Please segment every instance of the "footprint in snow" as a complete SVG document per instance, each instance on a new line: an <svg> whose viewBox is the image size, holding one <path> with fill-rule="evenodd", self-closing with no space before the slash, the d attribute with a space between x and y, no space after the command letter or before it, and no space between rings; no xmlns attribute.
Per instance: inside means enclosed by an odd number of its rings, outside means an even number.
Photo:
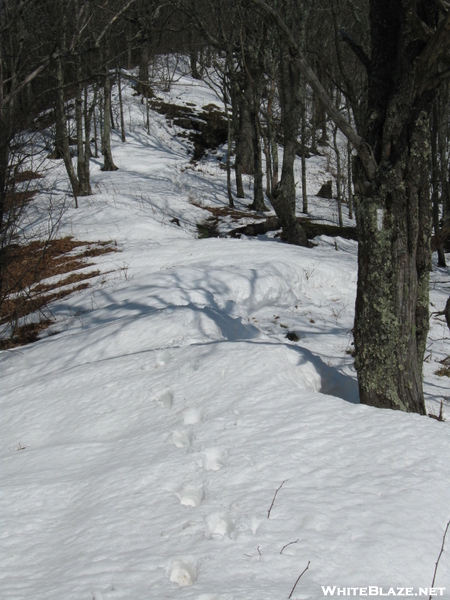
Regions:
<svg viewBox="0 0 450 600"><path fill-rule="evenodd" d="M224 452L221 447L213 447L204 449L202 453L203 455L202 465L205 470L210 471L215 471L219 470L226 465L226 457Z"/></svg>
<svg viewBox="0 0 450 600"><path fill-rule="evenodd" d="M181 504L186 506L195 507L200 506L203 501L204 497L204 492L202 486L197 486L190 484L186 484L177 494Z"/></svg>
<svg viewBox="0 0 450 600"><path fill-rule="evenodd" d="M170 581L177 583L181 587L189 586L196 582L197 576L197 572L194 557L183 557L183 558L174 560L170 569Z"/></svg>
<svg viewBox="0 0 450 600"><path fill-rule="evenodd" d="M222 536L229 535L235 528L235 522L233 518L226 513L222 512L214 512L209 515L206 519L207 533L207 537L218 536Z"/></svg>
<svg viewBox="0 0 450 600"><path fill-rule="evenodd" d="M171 361L172 356L168 350L164 350L164 351L158 354L156 360L156 366L158 367L163 366L167 364Z"/></svg>
<svg viewBox="0 0 450 600"><path fill-rule="evenodd" d="M192 425L196 424L200 422L202 418L201 410L196 408L191 408L183 411L183 421L185 425Z"/></svg>
<svg viewBox="0 0 450 600"><path fill-rule="evenodd" d="M170 443L174 444L177 448L190 448L192 441L192 434L189 432L176 430L172 432L172 433L169 439Z"/></svg>
<svg viewBox="0 0 450 600"><path fill-rule="evenodd" d="M158 399L158 402L162 407L167 408L171 408L173 403L173 398L174 398L173 394L170 390L166 390Z"/></svg>

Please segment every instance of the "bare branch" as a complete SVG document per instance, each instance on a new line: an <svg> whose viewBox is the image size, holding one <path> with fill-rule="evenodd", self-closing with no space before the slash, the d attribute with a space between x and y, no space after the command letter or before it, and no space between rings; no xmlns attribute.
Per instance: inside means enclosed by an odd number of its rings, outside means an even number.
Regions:
<svg viewBox="0 0 450 600"><path fill-rule="evenodd" d="M436 66L440 60L450 48L450 12L448 12L446 17L442 20L433 36L431 38L420 56L417 68L416 91L417 96L421 96L429 87L436 73Z"/></svg>
<svg viewBox="0 0 450 600"><path fill-rule="evenodd" d="M340 31L343 40L347 42L351 49L363 65L368 73L371 67L371 62L369 58L363 49L351 36L343 27Z"/></svg>
<svg viewBox="0 0 450 600"><path fill-rule="evenodd" d="M280 31L285 37L288 44L291 57L297 64L303 75L314 91L330 117L342 132L353 145L361 160L365 170L368 180L373 181L377 168L377 164L371 148L357 133L335 105L334 101L330 97L311 68L306 61L301 55L292 33L286 25L280 15L263 0L252 0L252 2L261 8L274 19Z"/></svg>
<svg viewBox="0 0 450 600"><path fill-rule="evenodd" d="M434 574L432 582L431 587L434 588L435 581L438 567L440 559L443 553L446 539L446 536L448 532L450 524L450 521L448 521L445 530L442 541L442 543L439 555L436 564L434 572ZM432 594L431 593L428 600L432 600Z"/></svg>
<svg viewBox="0 0 450 600"><path fill-rule="evenodd" d="M306 567L299 576L296 581L292 589L290 595L289 593L288 599L290 599L300 579L304 573L308 570L310 563L310 561L309 561Z"/></svg>
<svg viewBox="0 0 450 600"><path fill-rule="evenodd" d="M106 34L112 26L122 15L136 0L129 0L125 6L114 15L114 16L107 24L96 40L94 45L97 47L99 46L101 41Z"/></svg>
<svg viewBox="0 0 450 600"><path fill-rule="evenodd" d="M282 547L281 552L280 550L280 554L282 554L285 548L291 545L298 543L299 539L299 537L297 540L290 542Z"/></svg>
<svg viewBox="0 0 450 600"><path fill-rule="evenodd" d="M440 10L446 14L450 11L450 4L444 0L434 0L435 4L437 5Z"/></svg>
<svg viewBox="0 0 450 600"><path fill-rule="evenodd" d="M412 29L419 39L423 41L424 43L428 43L434 34L434 30L431 28L420 19L416 12L412 10L408 12L407 17L408 22Z"/></svg>
<svg viewBox="0 0 450 600"><path fill-rule="evenodd" d="M270 518L270 514L272 509L274 505L275 500L279 490L283 487L284 483L289 480L284 480L281 484L277 489L275 493L270 507L268 511L268 517L266 518Z"/></svg>
<svg viewBox="0 0 450 600"><path fill-rule="evenodd" d="M0 108L1 108L10 102L16 95L42 72L51 62L52 56L49 56L31 73L13 90L7 96L3 98L2 104Z"/></svg>

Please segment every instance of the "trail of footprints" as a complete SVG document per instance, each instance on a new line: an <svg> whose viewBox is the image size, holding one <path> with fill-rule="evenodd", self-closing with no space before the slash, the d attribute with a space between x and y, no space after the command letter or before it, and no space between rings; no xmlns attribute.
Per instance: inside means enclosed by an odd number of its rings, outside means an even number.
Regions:
<svg viewBox="0 0 450 600"><path fill-rule="evenodd" d="M187 449L191 447L195 436L188 427L194 426L202 421L202 411L198 408L188 408L181 412L184 429L175 429L171 434L168 441L181 449ZM196 560L194 556L178 558L173 560L170 569L170 581L177 583L180 587L193 585L197 578L197 569ZM235 521L230 515L222 511L217 511L208 515L205 520L205 533L208 538L228 535L235 530ZM205 448L200 451L197 462L205 471L218 471L228 463L225 451L219 446ZM196 485L192 483L185 483L176 493L181 505L194 508L198 507L206 500L203 485ZM173 406L174 397L172 390L167 390L158 397L158 403L163 407L169 409ZM198 600L218 600L218 595L202 594ZM166 364L170 359L166 351L162 361L157 362L157 367Z"/></svg>

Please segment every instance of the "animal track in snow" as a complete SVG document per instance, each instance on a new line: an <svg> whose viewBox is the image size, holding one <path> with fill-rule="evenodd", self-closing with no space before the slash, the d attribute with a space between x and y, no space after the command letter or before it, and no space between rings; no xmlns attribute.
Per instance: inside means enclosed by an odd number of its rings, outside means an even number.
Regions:
<svg viewBox="0 0 450 600"><path fill-rule="evenodd" d="M170 581L177 583L180 587L189 586L196 582L197 575L194 557L185 557L173 561L170 572Z"/></svg>
<svg viewBox="0 0 450 600"><path fill-rule="evenodd" d="M221 447L211 447L203 450L203 468L206 470L210 470L215 471L221 469L226 463L226 457L224 452Z"/></svg>
<svg viewBox="0 0 450 600"><path fill-rule="evenodd" d="M172 433L169 439L170 443L174 444L177 448L190 448L192 441L192 434L189 432L176 430L172 432Z"/></svg>
<svg viewBox="0 0 450 600"><path fill-rule="evenodd" d="M199 370L200 366L200 362L197 360L193 360L195 361L191 361L186 364L181 368L181 372L185 375L188 375L193 373Z"/></svg>
<svg viewBox="0 0 450 600"><path fill-rule="evenodd" d="M202 418L201 410L196 408L190 408L183 411L183 421L185 425L192 425L196 424L200 422Z"/></svg>
<svg viewBox="0 0 450 600"><path fill-rule="evenodd" d="M241 535L245 537L249 536L250 534L254 536L257 532L263 520L262 518L252 515L242 515L239 519L235 526L235 537L241 537Z"/></svg>
<svg viewBox="0 0 450 600"><path fill-rule="evenodd" d="M156 366L159 367L159 366L163 366L169 363L171 359L172 358L170 353L168 350L164 350L164 351L158 354L156 360Z"/></svg>
<svg viewBox="0 0 450 600"><path fill-rule="evenodd" d="M173 403L173 394L170 390L166 390L158 399L158 403L165 408L171 408Z"/></svg>
<svg viewBox="0 0 450 600"><path fill-rule="evenodd" d="M203 502L204 496L204 492L202 486L197 486L190 484L186 484L177 494L181 504L186 506L195 507L199 506Z"/></svg>
<svg viewBox="0 0 450 600"><path fill-rule="evenodd" d="M230 534L235 528L235 524L234 520L231 516L226 513L222 512L214 512L207 517L206 519L207 533L209 538L214 535L218 535L222 536Z"/></svg>

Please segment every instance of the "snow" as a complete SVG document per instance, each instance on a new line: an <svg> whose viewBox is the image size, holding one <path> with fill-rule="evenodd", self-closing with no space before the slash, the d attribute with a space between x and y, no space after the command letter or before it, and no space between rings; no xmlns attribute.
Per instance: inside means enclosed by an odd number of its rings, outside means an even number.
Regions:
<svg viewBox="0 0 450 600"><path fill-rule="evenodd" d="M299 574L311 562L292 595L293 599L323 598L321 586L364 587L430 587L446 524L450 517L450 425L420 416L360 406L356 377L350 353L356 283L356 243L322 236L313 250L284 245L271 235L252 239L197 239L195 225L210 214L193 205L222 206L227 204L225 174L212 156L194 168L189 164L188 145L161 116L152 112L149 136L144 129L143 108L127 87L127 143L113 135L113 156L119 172L101 173L101 159L92 159L93 196L80 199L80 208L66 210L60 232L88 241L114 240L120 252L96 258L102 273L91 288L51 306L57 322L36 344L1 353L1 554L0 597L9 600L155 600L182 598L188 600L252 600L287 598ZM432 318L424 387L430 411L437 413L442 398L448 420L448 379L436 377L437 362L448 354L448 332L442 318ZM182 75L161 98L200 106L219 101L206 85ZM437 269L432 273L432 311L442 310L448 293L449 270ZM439 596L450 599L450 552L447 546L440 560L434 587L447 587ZM311 214L331 222L338 221L334 203L310 197ZM63 196L68 184L60 166L46 175L54 178L54 193ZM297 334L299 342L286 340L288 330ZM316 181L320 164L316 157L312 169Z"/></svg>

